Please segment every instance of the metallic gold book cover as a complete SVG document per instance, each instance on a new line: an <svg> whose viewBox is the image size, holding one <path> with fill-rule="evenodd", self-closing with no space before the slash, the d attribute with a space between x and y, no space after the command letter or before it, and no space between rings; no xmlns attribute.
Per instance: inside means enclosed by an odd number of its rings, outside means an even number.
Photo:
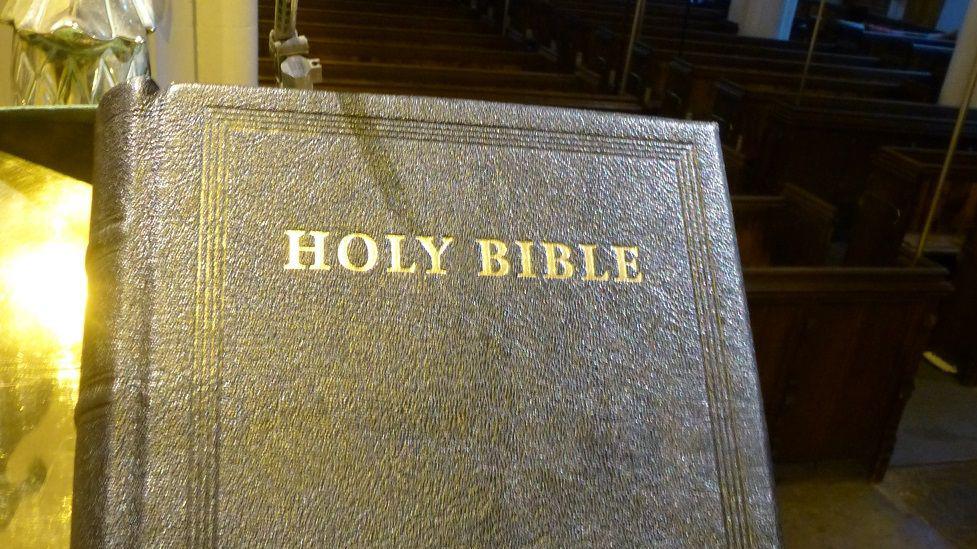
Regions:
<svg viewBox="0 0 977 549"><path fill-rule="evenodd" d="M189 85L160 93L149 80L110 91L98 114L95 185L88 261L89 296L78 407L73 542L79 546L499 546L638 545L770 547L778 542L759 392L716 130L714 125L582 111L440 99Z"/></svg>

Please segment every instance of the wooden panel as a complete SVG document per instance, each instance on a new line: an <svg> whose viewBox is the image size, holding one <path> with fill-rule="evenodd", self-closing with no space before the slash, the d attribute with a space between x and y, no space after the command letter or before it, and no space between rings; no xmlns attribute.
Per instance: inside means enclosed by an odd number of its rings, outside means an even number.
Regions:
<svg viewBox="0 0 977 549"><path fill-rule="evenodd" d="M859 463L868 475L876 476L885 470L895 439L895 430L912 386L912 377L919 362L932 317L941 298L950 291L945 271L936 267L873 269L827 267L813 268L775 268L745 269L747 294L774 461L780 463L846 460Z"/></svg>

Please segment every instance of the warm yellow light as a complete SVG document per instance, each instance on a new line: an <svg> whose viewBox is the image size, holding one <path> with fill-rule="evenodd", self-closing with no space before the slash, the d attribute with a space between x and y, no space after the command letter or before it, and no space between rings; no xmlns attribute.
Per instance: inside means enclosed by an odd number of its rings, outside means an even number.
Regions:
<svg viewBox="0 0 977 549"><path fill-rule="evenodd" d="M81 341L86 293L86 278L84 268L84 243L60 242L48 242L24 250L0 261L0 290L9 301L12 313L18 321L15 327L17 331L40 328L64 347L72 347Z"/></svg>
<svg viewBox="0 0 977 549"><path fill-rule="evenodd" d="M38 548L67 547L69 539L75 434L72 414L77 397L86 290L84 257L87 244L91 189L87 184L0 152L0 389L0 403L7 402L0 419L0 485L10 488L0 491L0 547Z"/></svg>

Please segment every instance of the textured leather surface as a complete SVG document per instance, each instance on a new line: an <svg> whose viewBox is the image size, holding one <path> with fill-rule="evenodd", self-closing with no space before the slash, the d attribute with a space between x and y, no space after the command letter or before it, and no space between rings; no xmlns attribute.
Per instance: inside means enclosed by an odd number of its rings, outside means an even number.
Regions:
<svg viewBox="0 0 977 549"><path fill-rule="evenodd" d="M113 291L96 292L88 314L116 330L88 330L85 349L112 348L114 353L86 353L78 421L105 416L100 429L79 429L82 442L109 457L77 485L100 494L76 509L76 544L96 539L111 545L336 545L461 546L566 545L774 546L777 538L756 372L715 126L705 124L570 110L424 98L295 92L180 85L144 104L139 86L115 91L102 107L100 125L127 124L131 131L101 129L95 220L91 256L93 284ZM638 246L642 283L583 281L580 244ZM537 274L544 272L543 241L566 243L576 249L577 276L563 280L517 277L516 240L533 241ZM287 270L287 230L328 232L328 270ZM337 260L337 241L351 232L369 235L378 243L378 266L364 273L344 269ZM477 238L508 242L514 272L506 277L482 277ZM416 235L454 238L443 257L445 274L433 275ZM417 262L416 273L391 273L387 234L403 235L403 263ZM369 260L360 240L349 253L356 266ZM109 170L116 150L127 167ZM611 256L596 256L613 273ZM110 395L111 405L85 395Z"/></svg>

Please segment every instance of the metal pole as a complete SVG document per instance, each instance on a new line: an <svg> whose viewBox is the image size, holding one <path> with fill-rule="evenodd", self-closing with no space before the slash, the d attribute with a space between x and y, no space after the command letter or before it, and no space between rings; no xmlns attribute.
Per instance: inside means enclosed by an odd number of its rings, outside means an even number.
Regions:
<svg viewBox="0 0 977 549"><path fill-rule="evenodd" d="M926 219L918 241L912 264L915 265L923 255L926 242L929 236L942 192L945 185L948 174L969 109L977 83L977 56L975 56L974 63L965 93L962 99L954 127L939 178L935 187Z"/></svg>
<svg viewBox="0 0 977 549"><path fill-rule="evenodd" d="M303 35L298 34L296 27L298 0L276 0L275 7L275 19L274 26L269 35L269 51L275 60L279 85L283 87L306 89L313 89L315 83L322 81L321 66L319 59L311 59L305 56L310 52L307 38Z"/></svg>
<svg viewBox="0 0 977 549"><path fill-rule="evenodd" d="M275 23L274 27L276 40L284 41L296 34L297 8L297 0L277 0L275 6Z"/></svg>
<svg viewBox="0 0 977 549"><path fill-rule="evenodd" d="M503 9L501 25L502 29L501 31L503 36L507 35L508 22L510 6L510 0L505 0Z"/></svg>
<svg viewBox="0 0 977 549"><path fill-rule="evenodd" d="M636 0L631 29L623 66L619 89L619 93L623 95L627 94L627 84L632 58L632 52L637 39L640 32L645 3L646 0Z"/></svg>
<svg viewBox="0 0 977 549"><path fill-rule="evenodd" d="M814 28L811 36L801 79L796 100L799 105L801 100L801 96L804 92L809 71L820 30L824 9L826 4L826 0L820 0Z"/></svg>

